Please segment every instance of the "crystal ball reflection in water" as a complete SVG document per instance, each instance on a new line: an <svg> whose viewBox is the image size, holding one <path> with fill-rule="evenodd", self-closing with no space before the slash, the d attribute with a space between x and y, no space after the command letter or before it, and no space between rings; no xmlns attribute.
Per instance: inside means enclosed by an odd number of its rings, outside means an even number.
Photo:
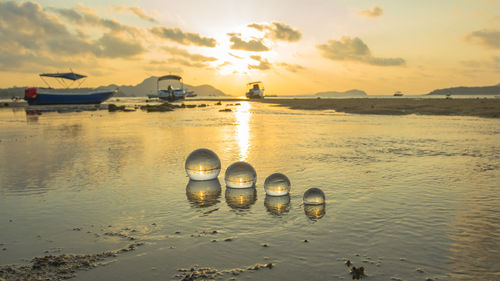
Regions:
<svg viewBox="0 0 500 281"><path fill-rule="evenodd" d="M304 204L314 205L323 204L325 203L325 196L322 190L317 188L310 188L304 193L303 200Z"/></svg>
<svg viewBox="0 0 500 281"><path fill-rule="evenodd" d="M325 208L326 207L325 204L314 204L316 205L309 204L305 204L304 207L304 211L307 217L311 220L315 221L322 218L325 214L326 213Z"/></svg>
<svg viewBox="0 0 500 281"><path fill-rule="evenodd" d="M274 173L266 178L264 185L264 188L267 195L274 196L280 196L287 195L290 191L291 185L289 180L284 174L278 173Z"/></svg>
<svg viewBox="0 0 500 281"><path fill-rule="evenodd" d="M200 148L190 153L186 160L185 165L186 172L190 179L199 181L216 179L219 174L221 169L221 163L218 156L212 151L204 148Z"/></svg>
<svg viewBox="0 0 500 281"><path fill-rule="evenodd" d="M230 165L227 169L225 175L225 180L227 187L234 188L246 188L253 187L256 181L257 177L256 173L253 167L248 163L240 161L241 162L236 162Z"/></svg>

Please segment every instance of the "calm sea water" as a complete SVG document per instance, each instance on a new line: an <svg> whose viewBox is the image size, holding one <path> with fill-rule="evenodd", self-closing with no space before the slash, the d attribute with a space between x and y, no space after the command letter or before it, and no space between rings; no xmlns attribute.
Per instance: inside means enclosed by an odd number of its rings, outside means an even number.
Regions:
<svg viewBox="0 0 500 281"><path fill-rule="evenodd" d="M147 243L136 251L120 255L105 266L78 273L76 280L173 280L178 268L189 268L194 265L215 267L220 270L272 262L276 267L234 276L239 280L300 280L351 279L343 260L349 259L357 266L364 266L369 280L388 280L393 277L405 280L500 280L500 120L474 117L349 115L325 111L294 111L265 104L243 102L231 112L219 112L225 105L215 107L211 101L210 106L164 113L94 111L90 112L47 113L37 116L27 116L24 110L0 109L0 235L0 264L24 263L36 256L66 253L92 253L124 247L128 242L121 238L102 235L109 231L129 233ZM217 193L217 184L207 188L187 189L188 179L184 170L184 160L190 152L201 147L209 148L218 154L222 162L221 191ZM223 176L225 169L232 163L240 160L249 161L259 174L255 194L233 194L226 192ZM266 197L263 187L265 178L275 172L285 173L292 182L291 202L278 202ZM327 202L324 216L319 210L305 210L302 201L303 192L313 186L325 191Z"/></svg>

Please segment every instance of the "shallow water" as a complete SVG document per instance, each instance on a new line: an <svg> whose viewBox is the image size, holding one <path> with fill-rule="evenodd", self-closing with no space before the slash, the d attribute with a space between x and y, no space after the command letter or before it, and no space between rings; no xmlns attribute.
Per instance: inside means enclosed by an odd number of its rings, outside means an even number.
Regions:
<svg viewBox="0 0 500 281"><path fill-rule="evenodd" d="M500 273L500 120L472 117L351 115L325 111L300 111L247 102L232 107L234 112L218 112L226 105L216 106L210 101L210 106L164 113L94 111L90 112L44 113L39 116L27 116L24 110L0 109L0 245L0 264L24 263L33 257L54 253L92 253L121 247L128 243L121 238L104 235L108 231L133 233L136 238L147 243L136 251L118 256L105 266L78 273L76 280L173 280L178 268L189 268L194 265L215 267L220 270L271 262L276 266L235 276L239 280L292 280L351 279L343 259L349 259L357 266L364 266L370 280L388 280L392 277L408 280L499 280ZM217 153L222 163L220 186L214 182L205 189L199 186L187 188L189 181L184 170L184 162L190 151L204 146ZM257 173L256 193L226 190L223 171L232 163L241 160L251 162ZM267 200L263 187L265 177L276 172L284 173L290 179L292 186L289 200ZM302 197L304 191L313 187L321 188L327 197L325 210L303 208Z"/></svg>

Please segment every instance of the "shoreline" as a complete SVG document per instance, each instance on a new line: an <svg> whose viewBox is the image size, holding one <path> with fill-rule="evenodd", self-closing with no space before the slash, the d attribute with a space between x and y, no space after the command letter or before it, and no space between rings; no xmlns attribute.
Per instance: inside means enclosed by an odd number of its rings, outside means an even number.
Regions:
<svg viewBox="0 0 500 281"><path fill-rule="evenodd" d="M391 115L407 115L412 114L425 115L471 116L493 118L500 118L500 99L416 99L386 99L380 98L360 99L356 98L344 99L299 99L268 99L254 100L259 102L273 104L293 109L306 110L334 110L338 112L358 114Z"/></svg>

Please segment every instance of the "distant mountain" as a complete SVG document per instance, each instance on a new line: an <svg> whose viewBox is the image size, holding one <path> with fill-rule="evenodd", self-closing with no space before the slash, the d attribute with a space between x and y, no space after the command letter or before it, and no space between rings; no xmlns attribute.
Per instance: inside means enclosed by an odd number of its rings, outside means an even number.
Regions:
<svg viewBox="0 0 500 281"><path fill-rule="evenodd" d="M351 89L353 90L349 90L342 92L331 91L325 92L319 92L315 94L314 95L314 96L323 97L362 97L367 96L366 92L362 91L363 90Z"/></svg>
<svg viewBox="0 0 500 281"><path fill-rule="evenodd" d="M135 86L131 85L121 85L112 84L105 86L100 86L94 89L101 90L114 89L118 88L118 96L127 96L131 97L136 96L145 96L149 94L155 94L157 90L157 77L152 76L152 77L147 78L143 81ZM217 89L210 85L206 85L192 86L184 83L184 88L186 88L190 91L194 91L194 92L198 97L217 96L227 96L225 93L218 89ZM0 89L0 98L10 98L14 96L23 97L24 95L24 89L27 87L12 87L14 88ZM92 90L95 88L80 88L80 90Z"/></svg>
<svg viewBox="0 0 500 281"><path fill-rule="evenodd" d="M441 89L434 90L427 94L428 95L445 95L449 94L454 95L500 95L500 84L494 86L472 87L456 87Z"/></svg>

